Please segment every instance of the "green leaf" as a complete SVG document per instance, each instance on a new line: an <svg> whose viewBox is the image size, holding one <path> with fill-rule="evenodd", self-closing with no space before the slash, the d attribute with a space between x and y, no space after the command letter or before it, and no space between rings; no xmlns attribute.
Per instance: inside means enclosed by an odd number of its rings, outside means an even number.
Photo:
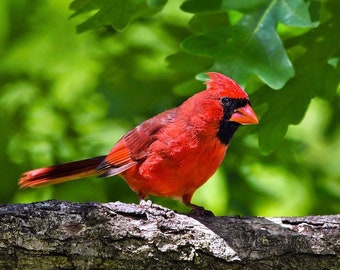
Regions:
<svg viewBox="0 0 340 270"><path fill-rule="evenodd" d="M273 4L271 8L272 8L271 12L273 13L274 17L277 17L277 21L289 26L312 27L317 26L312 21L309 14L309 9L310 3L307 3L301 0L282 0L280 1L272 1Z"/></svg>
<svg viewBox="0 0 340 270"><path fill-rule="evenodd" d="M193 16L189 23L190 28L196 33L202 33L206 32L223 27L230 26L230 21L228 15L224 12L220 12L222 13L213 13L201 14L197 14Z"/></svg>
<svg viewBox="0 0 340 270"><path fill-rule="evenodd" d="M205 69L212 66L213 62L210 59L202 57L198 57L186 54L187 53L179 53L168 56L166 59L170 68L174 69L178 71L187 72L191 72L195 73Z"/></svg>
<svg viewBox="0 0 340 270"><path fill-rule="evenodd" d="M217 29L209 30L203 34L190 36L182 42L182 47L186 53L212 58L215 62L214 69L222 71L232 77L240 83L244 84L252 73L260 78L272 88L277 89L282 88L287 81L294 75L294 70L292 64L287 55L281 40L276 30L277 24L280 22L290 26L311 27L315 25L309 20L308 5L301 0L284 0L267 2L265 6L262 1L255 1L254 5L261 7L253 9L247 13L232 27L225 26ZM237 3L232 1L226 1L217 8L216 0L209 10L213 10L213 7L220 12L222 10L227 10L227 6L237 8L242 11L244 6L231 5ZM187 1L182 7L184 10L192 12L201 12L208 4L206 3L201 7L193 5L193 1Z"/></svg>
<svg viewBox="0 0 340 270"><path fill-rule="evenodd" d="M178 84L174 87L174 93L175 93L180 96L186 96L186 97L194 94L196 89L202 89L203 91L204 85L202 84L203 83L196 80L193 80L191 79Z"/></svg>
<svg viewBox="0 0 340 270"><path fill-rule="evenodd" d="M269 106L268 110L260 121L259 132L259 145L261 153L268 154L283 140L289 125L296 125L302 120L312 99L317 96L327 99L331 99L335 94L340 82L340 65L332 63L331 59L337 59L337 56L340 52L340 37L337 33L340 26L340 22L334 17L332 20L325 23L315 30L297 38L287 41L287 45L291 47L302 46L306 47L306 52L296 61L295 65L297 73L295 77L287 83L282 90L274 93L268 89L257 94L262 95L254 100L255 104L260 104L262 100L266 100Z"/></svg>
<svg viewBox="0 0 340 270"><path fill-rule="evenodd" d="M232 77L240 83L244 83L251 74L255 74L274 89L281 88L287 80L295 74L291 63L288 58L280 40L275 30L270 28L263 30L249 29L247 25L239 25L231 29L225 28L213 31L203 35L193 36L189 37L182 43L182 47L187 53L212 58L215 62L215 68Z"/></svg>
<svg viewBox="0 0 340 270"><path fill-rule="evenodd" d="M212 0L208 1L204 0L186 0L181 6L181 10L191 13L202 13L222 11L236 10L239 11L253 10L268 2L268 0L253 0L249 1L245 0L239 1L241 0Z"/></svg>
<svg viewBox="0 0 340 270"><path fill-rule="evenodd" d="M77 32L83 32L92 29L96 29L102 26L111 26L117 31L124 31L132 21L138 18L152 15L158 12L163 8L167 1L168 0L116 0L112 1L100 0L95 1L89 0L74 0L70 5L70 9L75 11L71 18L86 13L91 13L91 16L84 22L77 26Z"/></svg>
<svg viewBox="0 0 340 270"><path fill-rule="evenodd" d="M181 9L186 12L195 13L203 13L212 12L220 10L221 7L223 2L222 0L212 0L208 1L204 0L187 0L189 1L185 1L181 6Z"/></svg>

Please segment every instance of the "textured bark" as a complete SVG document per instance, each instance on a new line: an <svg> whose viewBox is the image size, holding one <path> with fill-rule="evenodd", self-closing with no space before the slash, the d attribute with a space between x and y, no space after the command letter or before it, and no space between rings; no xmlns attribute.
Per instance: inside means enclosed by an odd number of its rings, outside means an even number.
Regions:
<svg viewBox="0 0 340 270"><path fill-rule="evenodd" d="M124 204L119 202L102 204L94 203L75 203L55 201L47 201L30 204L0 205L0 269L205 269L340 269L340 215L280 218L242 217L189 217L159 206Z"/></svg>

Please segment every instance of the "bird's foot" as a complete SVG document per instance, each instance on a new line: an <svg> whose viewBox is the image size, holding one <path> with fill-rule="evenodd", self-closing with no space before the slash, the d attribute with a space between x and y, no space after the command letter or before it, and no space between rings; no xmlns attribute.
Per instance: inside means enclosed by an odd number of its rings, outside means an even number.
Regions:
<svg viewBox="0 0 340 270"><path fill-rule="evenodd" d="M150 200L140 199L140 201L139 205L143 207L152 207L153 205L152 201Z"/></svg>
<svg viewBox="0 0 340 270"><path fill-rule="evenodd" d="M154 216L163 216L169 218L171 217L172 218L174 217L175 213L174 211L165 207L161 206L157 204L152 203L152 201L151 200L147 200L141 199L140 201L139 208L145 212L146 213L152 214Z"/></svg>
<svg viewBox="0 0 340 270"><path fill-rule="evenodd" d="M189 203L190 204L185 204L193 209L191 211L189 214L189 216L195 217L193 216L209 217L213 217L215 216L213 212L209 210L206 210L204 207L196 205L195 204Z"/></svg>
<svg viewBox="0 0 340 270"><path fill-rule="evenodd" d="M209 217L213 217L215 216L213 212L209 210L207 210L203 207L198 206L193 208L192 207L191 213L190 211L189 216L194 216Z"/></svg>

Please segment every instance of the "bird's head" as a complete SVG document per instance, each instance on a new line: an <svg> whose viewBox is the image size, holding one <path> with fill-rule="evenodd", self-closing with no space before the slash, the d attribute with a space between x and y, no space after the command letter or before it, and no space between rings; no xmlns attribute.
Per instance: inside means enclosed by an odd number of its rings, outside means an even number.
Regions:
<svg viewBox="0 0 340 270"><path fill-rule="evenodd" d="M242 125L257 124L258 123L258 119L250 104L249 98L246 92L234 81L228 77L222 74L215 72L209 72L207 73L210 78L211 79L206 82L207 86L207 90L210 90L210 92L215 98L219 99L224 112L224 118L227 118L229 122L234 122L238 123Z"/></svg>
<svg viewBox="0 0 340 270"><path fill-rule="evenodd" d="M222 119L220 119L219 128L217 135L223 143L227 145L234 133L240 125L245 125L256 124L259 122L257 117L251 106L249 98L246 92L234 81L228 77L222 74L214 72L207 73L210 78L206 83L207 85L207 90L210 98L219 102L218 107L222 108Z"/></svg>

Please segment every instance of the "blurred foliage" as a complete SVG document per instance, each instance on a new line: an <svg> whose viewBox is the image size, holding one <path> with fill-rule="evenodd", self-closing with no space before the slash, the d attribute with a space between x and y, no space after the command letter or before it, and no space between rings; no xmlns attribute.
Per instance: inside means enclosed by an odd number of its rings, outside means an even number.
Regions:
<svg viewBox="0 0 340 270"><path fill-rule="evenodd" d="M187 97L205 87L199 80L207 70L222 72L237 80L250 94L253 107L260 117L260 125L241 128L233 139L226 158L218 172L195 194L193 202L202 205L218 214L273 215L295 215L340 213L340 131L338 123L340 115L340 64L340 4L339 0L319 1L287 0L283 1L252 0L194 0L180 1L150 0L76 1L4 0L0 2L0 139L1 148L0 155L2 178L0 184L0 202L26 202L53 198L77 201L112 201L137 202L137 197L119 177L104 179L92 178L39 189L17 190L17 180L22 172L33 168L105 154L124 133L142 121L159 112L178 105ZM181 211L188 210L182 204L172 200L152 197L153 201Z"/></svg>

